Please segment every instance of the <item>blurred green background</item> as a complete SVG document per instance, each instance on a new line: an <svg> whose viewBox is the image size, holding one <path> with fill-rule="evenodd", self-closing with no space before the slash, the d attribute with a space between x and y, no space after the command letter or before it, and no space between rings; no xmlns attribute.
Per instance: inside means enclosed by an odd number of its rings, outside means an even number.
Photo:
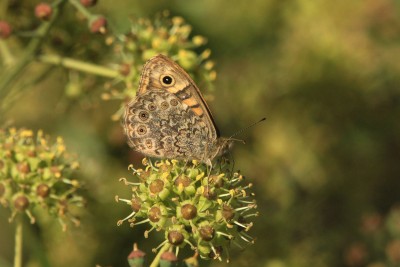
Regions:
<svg viewBox="0 0 400 267"><path fill-rule="evenodd" d="M313 1L289 0L219 1L100 1L94 10L105 15L118 33L129 29L129 17L151 17L158 12L167 9L174 15L182 16L193 28L193 33L207 37L218 75L215 85L214 100L208 103L223 135L227 136L266 116L268 120L244 132L242 136L246 144L236 144L232 151L238 168L254 186L260 215L250 233L257 238L256 243L240 253L232 253L231 266L258 266L273 267L298 266L400 266L400 162L400 2L396 0ZM46 230L36 226L26 235L25 252L27 266L127 266L126 258L134 241L148 254L161 241L154 234L147 240L142 236L146 226L130 229L127 224L117 227L116 222L131 212L126 206L114 202L114 195L128 197L130 193L117 179L129 174L127 167L134 159L137 166L141 157L127 148L120 124L109 119L121 103L114 101L106 102L92 96L101 93L101 83L88 82L92 97L79 101L66 100L64 96L65 86L63 72L55 70L38 85L25 92L7 115L17 126L43 130L55 136L62 135L70 151L78 153L81 163L80 178L86 182L88 203L86 210L81 212L82 226L78 228L70 227L68 233L60 233L58 224ZM5 262L12 260L13 226L7 223L7 210L0 209L0 256ZM227 266L226 262L202 262L202 266ZM28 15L31 5L25 4Z"/></svg>

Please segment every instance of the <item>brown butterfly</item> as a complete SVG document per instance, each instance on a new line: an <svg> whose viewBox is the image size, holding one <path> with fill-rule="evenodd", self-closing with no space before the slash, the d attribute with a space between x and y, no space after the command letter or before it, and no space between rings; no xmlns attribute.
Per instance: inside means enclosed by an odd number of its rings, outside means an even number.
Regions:
<svg viewBox="0 0 400 267"><path fill-rule="evenodd" d="M123 121L124 129L131 147L147 156L161 158L184 160L198 160L209 165L214 158L224 153L232 142L230 138L224 138L220 137L211 113L199 89L187 73L176 63L164 55L157 55L151 59L144 65L136 98L127 104Z"/></svg>

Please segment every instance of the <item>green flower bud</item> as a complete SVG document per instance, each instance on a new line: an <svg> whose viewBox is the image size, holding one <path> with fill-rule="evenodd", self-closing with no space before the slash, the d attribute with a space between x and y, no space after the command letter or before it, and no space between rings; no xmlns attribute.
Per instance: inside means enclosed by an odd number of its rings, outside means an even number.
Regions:
<svg viewBox="0 0 400 267"><path fill-rule="evenodd" d="M197 215L197 209L194 205L190 204L184 204L181 208L181 213L183 218L187 220L191 220L195 218Z"/></svg>
<svg viewBox="0 0 400 267"><path fill-rule="evenodd" d="M44 198L48 197L50 193L50 189L48 185L46 184L40 183L42 184L39 184L36 188L36 194L42 198Z"/></svg>
<svg viewBox="0 0 400 267"><path fill-rule="evenodd" d="M202 240L206 241L210 241L214 238L215 234L215 229L210 225L204 225L199 228L199 233Z"/></svg>
<svg viewBox="0 0 400 267"><path fill-rule="evenodd" d="M22 212L29 208L30 203L29 199L24 195L22 194L18 194L20 195L16 195L14 198L13 204L15 209L19 212Z"/></svg>
<svg viewBox="0 0 400 267"><path fill-rule="evenodd" d="M145 257L146 253L138 249L136 242L132 251L128 256L128 262L130 266L131 267L140 267L144 266Z"/></svg>
<svg viewBox="0 0 400 267"><path fill-rule="evenodd" d="M142 201L139 197L135 196L133 196L131 200L131 204L132 210L136 211L137 212L141 209L142 205Z"/></svg>
<svg viewBox="0 0 400 267"><path fill-rule="evenodd" d="M167 267L176 265L178 259L174 253L170 251L166 251L161 255L160 262L160 267Z"/></svg>
<svg viewBox="0 0 400 267"><path fill-rule="evenodd" d="M183 244L185 236L179 231L175 230L172 230L168 232L168 240L170 243L171 244L175 246L181 246L179 245Z"/></svg>

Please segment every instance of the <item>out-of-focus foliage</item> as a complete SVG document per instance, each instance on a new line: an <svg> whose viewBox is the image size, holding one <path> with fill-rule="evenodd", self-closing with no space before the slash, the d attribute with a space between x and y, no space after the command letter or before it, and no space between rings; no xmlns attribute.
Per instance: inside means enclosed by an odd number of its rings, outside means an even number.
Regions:
<svg viewBox="0 0 400 267"><path fill-rule="evenodd" d="M154 18L154 14L167 8L174 15L182 16L193 28L193 35L201 34L207 38L218 73L213 101L209 103L221 132L226 136L265 116L267 121L247 131L240 137L246 140L246 146L239 143L232 149L236 164L254 184L260 213L250 234L257 237L256 243L241 253L233 253L231 261L233 266L392 266L399 263L398 206L400 200L400 137L400 4L395 0L316 1L282 0L228 1L100 1L95 8L109 19L111 24L121 32L130 29L128 16ZM124 217L126 210L112 201L115 194L122 195L125 189L115 178L126 175L126 165L142 157L127 148L120 125L109 119L121 103L96 100L101 98L84 98L77 101L66 100L63 90L68 78L62 70L56 70L39 85L29 88L8 113L17 125L62 135L69 148L80 153L81 175L87 179L89 214L82 218L82 226L65 235L47 228L28 234L27 251L33 251L35 257L26 255L32 266L38 258L52 266L127 266L126 259L133 242L139 242L142 250L148 251L162 240L147 241L142 235L144 228L115 227L117 219ZM58 52L68 56L71 52L82 51L82 58L106 65L103 55L110 52L101 38L81 34L60 44ZM9 262L12 257L12 249L5 240L13 240L5 211L0 208L0 256ZM85 90L83 95L102 91L102 84L89 76L82 81L78 75L78 82ZM66 32L58 32L61 37L84 30L64 20ZM31 25L28 16L20 15L20 25ZM202 262L211 266L228 266L223 262ZM34 10L26 1L25 15ZM372 225L377 217L376 230L364 230ZM24 75L35 75L35 70L31 69Z"/></svg>
<svg viewBox="0 0 400 267"><path fill-rule="evenodd" d="M79 167L79 163L67 151L63 140L60 136L55 143L51 142L48 137L40 130L36 135L31 130L10 128L8 131L0 130L0 204L11 211L10 222L21 213L28 215L32 224L36 222L35 216L36 210L42 210L47 212L58 220L66 231L66 222L68 218L79 225L79 221L71 213L75 206L83 207L84 201L77 191L82 186L79 181L71 177L73 171Z"/></svg>

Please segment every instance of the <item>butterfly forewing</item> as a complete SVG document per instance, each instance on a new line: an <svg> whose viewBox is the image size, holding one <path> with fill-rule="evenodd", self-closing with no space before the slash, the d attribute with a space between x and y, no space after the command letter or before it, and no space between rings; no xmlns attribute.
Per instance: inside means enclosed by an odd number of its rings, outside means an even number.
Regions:
<svg viewBox="0 0 400 267"><path fill-rule="evenodd" d="M202 118L202 119L208 126L210 130L210 138L216 139L218 136L218 130L213 120L212 115L207 105L195 83L185 71L177 64L164 55L159 55L150 59L145 65L143 69L138 91L137 95L140 95L149 90L165 90L174 95L182 102L189 106L196 115ZM168 77L172 79L170 84L168 82Z"/></svg>

